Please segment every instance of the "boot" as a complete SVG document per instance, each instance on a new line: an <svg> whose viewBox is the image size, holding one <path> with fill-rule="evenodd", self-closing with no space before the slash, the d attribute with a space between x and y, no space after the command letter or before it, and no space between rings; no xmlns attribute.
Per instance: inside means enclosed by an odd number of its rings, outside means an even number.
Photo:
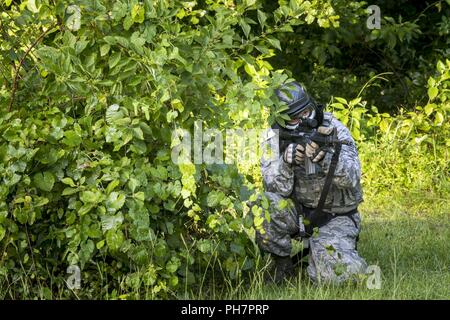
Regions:
<svg viewBox="0 0 450 320"><path fill-rule="evenodd" d="M274 261L274 267L272 271L266 279L266 282L274 282L275 284L279 284L283 282L285 280L289 278L294 276L294 266L292 260L289 256L285 257L283 257L272 254L272 257Z"/></svg>

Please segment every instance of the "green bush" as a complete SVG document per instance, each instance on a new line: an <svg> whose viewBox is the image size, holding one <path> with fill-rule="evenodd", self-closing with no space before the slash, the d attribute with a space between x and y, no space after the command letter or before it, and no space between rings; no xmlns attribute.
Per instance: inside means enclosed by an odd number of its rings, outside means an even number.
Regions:
<svg viewBox="0 0 450 320"><path fill-rule="evenodd" d="M0 122L0 232L2 297L47 297L65 291L66 267L77 264L82 271L83 290L82 297L135 292L138 297L168 297L190 285L200 283L212 260L221 262L222 276L234 279L254 267L254 248L245 230L251 227L252 221L244 220L241 192L241 178L233 166L224 169L203 165L175 165L171 159L171 133L177 128L193 129L194 119L220 129L235 126L253 127L260 121L263 107L272 105L269 94L287 77L272 70L266 60L279 45L273 35L300 13L300 9L275 12L277 25L265 26L266 13L257 10L256 1L245 1L236 5L223 1L208 1L200 8L195 2L173 1L55 1L2 2L2 24L8 31L1 48L2 69L10 76L2 84ZM248 17L250 11L258 14L258 23ZM143 284L147 291L136 291ZM247 106L242 114L242 103Z"/></svg>

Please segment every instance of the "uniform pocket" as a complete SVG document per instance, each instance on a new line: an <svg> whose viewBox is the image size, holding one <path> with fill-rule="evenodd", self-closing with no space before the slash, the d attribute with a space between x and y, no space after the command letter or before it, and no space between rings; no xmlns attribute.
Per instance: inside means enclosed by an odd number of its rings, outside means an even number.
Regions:
<svg viewBox="0 0 450 320"><path fill-rule="evenodd" d="M304 206L311 207L317 207L318 202L319 200L323 185L323 179L317 178L315 179L310 179L300 180L300 179L296 181L296 188L295 192L296 196Z"/></svg>

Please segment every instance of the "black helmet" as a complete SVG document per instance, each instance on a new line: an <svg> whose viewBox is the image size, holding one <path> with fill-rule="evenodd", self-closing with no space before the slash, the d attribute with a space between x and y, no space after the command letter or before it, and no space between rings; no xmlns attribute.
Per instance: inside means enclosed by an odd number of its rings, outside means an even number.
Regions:
<svg viewBox="0 0 450 320"><path fill-rule="evenodd" d="M306 91L306 89L299 83L294 81L283 85L278 89L274 90L276 95L280 101L287 103L288 109L284 112L292 118L296 115L300 113L309 108L311 108L311 114L313 118L318 121L315 123L321 124L323 119L323 107L318 105Z"/></svg>

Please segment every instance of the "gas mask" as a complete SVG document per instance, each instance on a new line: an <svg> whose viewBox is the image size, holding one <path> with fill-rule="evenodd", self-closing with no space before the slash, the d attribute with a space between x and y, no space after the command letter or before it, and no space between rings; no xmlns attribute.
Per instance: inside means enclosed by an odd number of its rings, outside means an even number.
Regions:
<svg viewBox="0 0 450 320"><path fill-rule="evenodd" d="M308 126L313 128L318 126L317 125L316 114L316 109L314 105L310 104L304 109L300 112L296 113L296 114L291 116L292 121L287 121L285 125L287 130L293 130L297 129L300 125L301 124L305 124Z"/></svg>

